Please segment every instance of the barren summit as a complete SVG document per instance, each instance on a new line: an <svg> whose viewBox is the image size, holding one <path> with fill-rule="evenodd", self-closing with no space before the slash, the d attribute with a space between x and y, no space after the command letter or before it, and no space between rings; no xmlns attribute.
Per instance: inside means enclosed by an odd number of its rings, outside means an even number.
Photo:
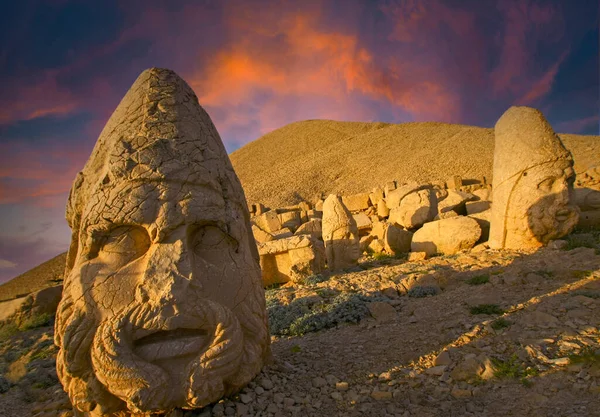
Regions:
<svg viewBox="0 0 600 417"><path fill-rule="evenodd" d="M350 194L368 191L374 186L390 181L443 182L455 174L467 179L477 179L484 175L491 184L494 146L494 129L434 122L414 122L398 124L358 122L343 122L327 120L308 120L293 123L271 132L231 153L230 158L244 189L248 202L259 202L271 207L278 207L296 203L303 199L309 201L318 193L335 193ZM590 136L567 134L558 134L566 147L573 154L576 173L582 173L600 161L600 136Z"/></svg>

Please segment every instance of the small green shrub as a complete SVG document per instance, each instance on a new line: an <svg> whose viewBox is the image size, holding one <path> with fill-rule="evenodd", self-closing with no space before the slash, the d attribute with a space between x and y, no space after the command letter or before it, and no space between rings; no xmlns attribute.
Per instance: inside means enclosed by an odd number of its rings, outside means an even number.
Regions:
<svg viewBox="0 0 600 417"><path fill-rule="evenodd" d="M566 237L567 245L567 250L570 250L581 247L592 248L597 248L598 244L598 238L592 233L584 233L580 234L571 234Z"/></svg>
<svg viewBox="0 0 600 417"><path fill-rule="evenodd" d="M532 383L528 378L539 375L539 371L535 368L527 366L519 360L518 356L515 354L505 361L499 360L501 359L492 358L492 363L494 366L494 376L498 378L510 378L519 379L524 386L528 387L532 385Z"/></svg>
<svg viewBox="0 0 600 417"><path fill-rule="evenodd" d="M594 299L600 299L600 291L588 290L584 289L575 292L570 295L575 296L579 296L577 295L583 296Z"/></svg>
<svg viewBox="0 0 600 417"><path fill-rule="evenodd" d="M53 316L47 313L42 314L34 316L30 318L23 323L19 326L19 330L25 331L41 327L47 326L51 324L53 320Z"/></svg>
<svg viewBox="0 0 600 417"><path fill-rule="evenodd" d="M6 324L0 328L0 341L6 340L14 335L19 332L19 328L13 323L8 323Z"/></svg>
<svg viewBox="0 0 600 417"><path fill-rule="evenodd" d="M418 298L422 298L430 296L434 296L438 294L439 292L439 288L432 286L413 286L407 293L408 297Z"/></svg>
<svg viewBox="0 0 600 417"><path fill-rule="evenodd" d="M512 323L507 320L503 318L499 318L495 320L494 320L491 324L492 329L496 330L500 330L509 327Z"/></svg>
<svg viewBox="0 0 600 417"><path fill-rule="evenodd" d="M370 314L367 306L367 302L380 301L389 301L388 297L374 296L368 296L350 293L341 293L315 304L313 300L306 298L295 299L286 306L274 301L267 308L271 333L275 335L294 336L300 336L304 334L330 328L343 323L357 323L362 319Z"/></svg>
<svg viewBox="0 0 600 417"><path fill-rule="evenodd" d="M489 276L487 275L479 275L473 277L466 281L467 284L472 285L480 285L485 284L489 282Z"/></svg>
<svg viewBox="0 0 600 417"><path fill-rule="evenodd" d="M315 285L319 283L327 281L329 278L320 274L316 274L305 278L303 281L304 286L305 285Z"/></svg>
<svg viewBox="0 0 600 417"><path fill-rule="evenodd" d="M570 272L572 273L570 274L574 277L572 278L580 279L584 279L588 277L592 274L593 271L589 270L574 270Z"/></svg>
<svg viewBox="0 0 600 417"><path fill-rule="evenodd" d="M496 315L503 314L504 310L495 304L479 304L481 305L474 306L470 308L470 314L475 315Z"/></svg>
<svg viewBox="0 0 600 417"><path fill-rule="evenodd" d="M568 356L570 363L575 364L579 363L590 364L596 364L600 365L600 350L596 350L590 346L586 346L580 350L580 352L576 354L572 354Z"/></svg>

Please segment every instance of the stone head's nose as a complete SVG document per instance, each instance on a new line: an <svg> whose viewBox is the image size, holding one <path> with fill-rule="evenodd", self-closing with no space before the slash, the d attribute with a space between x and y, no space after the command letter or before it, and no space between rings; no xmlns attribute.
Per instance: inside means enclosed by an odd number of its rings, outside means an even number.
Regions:
<svg viewBox="0 0 600 417"><path fill-rule="evenodd" d="M147 268L139 285L140 291L147 297L153 300L159 300L163 299L168 300L173 298L184 297L188 291L192 276L192 271L190 255L184 240L179 239L168 243L156 243L151 246Z"/></svg>

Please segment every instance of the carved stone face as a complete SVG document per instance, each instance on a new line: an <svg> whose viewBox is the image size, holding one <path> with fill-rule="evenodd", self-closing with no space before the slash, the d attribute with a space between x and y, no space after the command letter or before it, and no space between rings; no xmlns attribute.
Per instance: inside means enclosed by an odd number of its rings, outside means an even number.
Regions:
<svg viewBox="0 0 600 417"><path fill-rule="evenodd" d="M343 204L341 198L335 195L329 195L324 203L323 208L322 231L325 244L325 250L329 269L333 271L348 268L356 265L360 255L360 247L358 229L355 221L349 211Z"/></svg>
<svg viewBox="0 0 600 417"><path fill-rule="evenodd" d="M534 109L526 107L511 107L499 120L495 128L496 139L495 144L492 215L489 244L493 248L524 249L534 249L569 233L578 222L579 211L574 203L573 188L575 177L572 157L541 113Z"/></svg>
<svg viewBox="0 0 600 417"><path fill-rule="evenodd" d="M57 363L58 374L75 407L89 415L112 416L167 411L176 407L191 408L201 407L241 388L259 372L269 351L264 298L256 250L250 233L248 215L239 183L223 175L215 180L185 182L158 177L168 170L169 158L149 144L154 157L127 172L119 171L119 161L127 160L127 152L116 152L107 174L98 186L81 198L77 182L69 199L79 202L70 217L76 224L65 281L63 297L57 314L56 341L60 348ZM189 177L202 166L189 167ZM130 150L129 155L140 155L144 150ZM224 162L223 171L231 169Z"/></svg>

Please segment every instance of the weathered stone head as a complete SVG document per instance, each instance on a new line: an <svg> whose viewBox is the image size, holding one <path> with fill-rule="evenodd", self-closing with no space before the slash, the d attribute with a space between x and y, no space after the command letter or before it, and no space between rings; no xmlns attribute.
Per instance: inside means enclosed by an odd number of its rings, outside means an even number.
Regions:
<svg viewBox="0 0 600 417"><path fill-rule="evenodd" d="M325 249L328 267L332 271L345 269L356 265L360 255L360 245L358 229L355 221L351 214L345 206L339 196L333 194L328 196L323 205L322 234L325 245Z"/></svg>
<svg viewBox="0 0 600 417"><path fill-rule="evenodd" d="M495 143L493 173L493 201L489 245L493 248L524 249L539 247L570 232L578 222L578 210L572 201L573 185L575 178L572 156L562 143L542 114L538 110L527 107L510 107L495 124Z"/></svg>
<svg viewBox="0 0 600 417"><path fill-rule="evenodd" d="M265 305L258 254L251 231L245 197L216 129L189 86L172 71L153 68L142 73L125 96L102 131L90 158L74 183L67 206L67 219L73 233L67 260L63 297L57 313L55 340L60 349L57 360L58 375L75 408L87 416L124 416L163 412L177 407L192 408L201 407L241 388L257 375L270 352Z"/></svg>

